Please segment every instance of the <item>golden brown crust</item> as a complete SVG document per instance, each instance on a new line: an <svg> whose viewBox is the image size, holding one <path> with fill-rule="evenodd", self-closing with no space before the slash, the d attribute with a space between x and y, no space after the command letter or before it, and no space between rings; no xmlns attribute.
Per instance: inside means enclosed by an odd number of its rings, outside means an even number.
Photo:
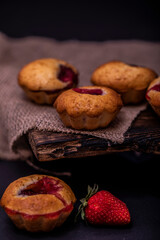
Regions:
<svg viewBox="0 0 160 240"><path fill-rule="evenodd" d="M63 202L58 199L55 195L51 194L40 194L29 196L20 196L18 195L19 191L31 184L36 182L44 177L46 177L46 175L31 175L26 177L20 178L17 180L13 182L8 186L3 195L1 201L1 206L4 207L11 209L11 210L20 212L31 215L42 214L46 214L61 210L64 206ZM61 180L57 178L50 176L48 177L59 181L59 185L63 186L62 187L59 191L59 193L65 200L67 204L74 203L76 199L72 191L68 185Z"/></svg>
<svg viewBox="0 0 160 240"><path fill-rule="evenodd" d="M60 215L58 219L56 218L51 218L49 219L42 216L39 217L31 220L31 219L24 218L21 214L11 215L9 215L10 218L19 229L28 230L26 231L35 232L47 232L51 231L56 227L58 227L62 225L68 217L70 214L70 212L64 212L64 213Z"/></svg>
<svg viewBox="0 0 160 240"><path fill-rule="evenodd" d="M67 83L61 81L57 78L57 74L59 71L59 67L61 64L71 68L76 74L78 73L76 69L71 65L64 61L56 59L48 58L44 59L39 59L32 62L24 66L19 73L18 78L18 82L20 86L27 88L32 91L41 91L39 90L47 91L51 90L62 89L66 87Z"/></svg>
<svg viewBox="0 0 160 240"><path fill-rule="evenodd" d="M90 117L85 114L83 114L77 117L72 117L70 116L65 112L61 114L59 114L62 121L66 127L71 127L75 129L82 130L80 129L93 130L99 128L103 128L107 126L116 116L120 109L119 108L116 112L112 113L110 113L106 111L102 112L102 114L96 117Z"/></svg>
<svg viewBox="0 0 160 240"><path fill-rule="evenodd" d="M39 175L31 175L26 177L20 178L10 184L5 191L2 197L1 201L1 205L5 210L8 215L13 221L17 227L28 230L33 232L36 231L51 231L54 227L59 226L63 223L70 214L73 208L73 206L76 200L75 196L70 187L66 183L59 179L55 177L43 175ZM54 194L39 194L27 196L28 195L21 195L20 192L25 189L32 184L34 184L39 181L39 180L46 177L55 181L58 187L59 185L58 193ZM47 214L51 214L52 217L47 217ZM57 215L52 215L55 213Z"/></svg>
<svg viewBox="0 0 160 240"><path fill-rule="evenodd" d="M126 92L132 89L137 90L143 90L147 88L151 81L153 81L157 75L155 72L148 68L136 66L129 65L124 63L120 61L113 61L104 64L98 67L93 73L91 79L92 83L96 85L104 86L109 87L121 93Z"/></svg>
<svg viewBox="0 0 160 240"><path fill-rule="evenodd" d="M84 94L78 93L71 89L64 92L56 99L54 105L61 118L63 122L66 126L70 126L76 129L95 129L99 127L106 127L119 111L123 104L120 95L113 90L105 87L93 86L88 86L86 87L80 87L83 89L97 89L97 88L102 90L104 94L102 95L98 95Z"/></svg>
<svg viewBox="0 0 160 240"><path fill-rule="evenodd" d="M160 117L160 91L157 91L153 89L152 88L157 85L160 85L160 77L156 78L153 82L152 81L148 88L147 91L147 92L146 96L148 96L147 99L150 104L155 111Z"/></svg>
<svg viewBox="0 0 160 240"><path fill-rule="evenodd" d="M44 103L51 104L54 102L55 98L59 95L61 91L68 87L68 82L64 82L59 80L58 78L58 74L60 70L60 65L63 65L72 69L74 73L78 75L78 72L75 67L71 65L64 61L56 59L50 58L46 58L42 59L39 59L32 62L31 62L23 67L20 71L18 75L18 82L20 86L24 89L28 97L30 98L37 103L44 104ZM48 94L44 91L56 91L56 92L52 94Z"/></svg>
<svg viewBox="0 0 160 240"><path fill-rule="evenodd" d="M76 92L71 89L64 92L57 98L54 105L59 113L66 111L69 115L73 117L77 117L84 113L91 117L96 117L100 115L105 110L112 113L118 110L117 109L117 108L122 107L122 103L120 95L118 94L113 90L105 87L93 86L87 86L85 87L80 87L83 89L96 89L98 88L103 90L107 94L101 95L82 94Z"/></svg>
<svg viewBox="0 0 160 240"><path fill-rule="evenodd" d="M144 90L136 90L132 89L126 92L122 93L121 94L122 100L124 105L131 104L137 104L143 101L144 101L145 97L146 89Z"/></svg>
<svg viewBox="0 0 160 240"><path fill-rule="evenodd" d="M23 88L23 89L28 97L29 98L35 102L39 104L50 104L48 105L54 104L52 103L56 100L57 96L61 94L64 90L64 89L51 94L51 93L49 94L44 91L40 91L34 92L27 89L28 88Z"/></svg>

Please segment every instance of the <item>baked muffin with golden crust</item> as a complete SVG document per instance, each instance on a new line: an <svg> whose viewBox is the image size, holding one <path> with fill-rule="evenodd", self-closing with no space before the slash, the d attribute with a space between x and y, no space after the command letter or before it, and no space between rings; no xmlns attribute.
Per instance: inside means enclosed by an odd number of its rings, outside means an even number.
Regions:
<svg viewBox="0 0 160 240"><path fill-rule="evenodd" d="M143 67L138 67L140 66L126 64L120 61L113 61L104 64L97 68L93 73L91 77L91 82L96 85L109 87L121 94L122 98L124 104L135 104L139 103L145 99L145 94L146 90L150 83L154 80L157 75L155 72L150 69Z"/></svg>
<svg viewBox="0 0 160 240"><path fill-rule="evenodd" d="M32 62L23 67L20 71L18 75L18 81L19 85L23 88L29 98L35 102L39 104L53 104L53 103L58 95L63 91L69 88L75 87L77 85L78 81L78 72L75 67L71 65L64 61L56 59L48 58L44 59L39 59Z"/></svg>
<svg viewBox="0 0 160 240"><path fill-rule="evenodd" d="M70 187L60 179L51 176L41 175L32 175L20 178L9 185L5 191L2 197L1 201L1 205L10 218L18 228L27 230L32 232L43 231L50 231L59 226L63 224L72 211L73 210L73 206L76 200L75 196Z"/></svg>
<svg viewBox="0 0 160 240"><path fill-rule="evenodd" d="M155 112L160 116L160 77L157 78L153 81L152 81L147 90L146 94L146 98L149 103Z"/></svg>
<svg viewBox="0 0 160 240"><path fill-rule="evenodd" d="M105 87L95 86L88 86L86 87L76 88L68 90L59 95L54 104L55 107L61 119L65 126L74 128L75 129L84 129L91 130L96 129L102 127L106 127L115 117L121 108L122 106L122 102L121 98L119 94L113 90Z"/></svg>

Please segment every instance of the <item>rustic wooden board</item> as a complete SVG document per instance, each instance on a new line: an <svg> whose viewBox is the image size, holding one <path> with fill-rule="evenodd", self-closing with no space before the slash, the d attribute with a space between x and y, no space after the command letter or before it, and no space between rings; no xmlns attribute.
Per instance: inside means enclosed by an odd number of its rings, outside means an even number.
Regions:
<svg viewBox="0 0 160 240"><path fill-rule="evenodd" d="M28 135L29 142L34 154L39 161L49 161L64 158L75 158L82 157L99 155L113 152L132 151L130 150L141 152L153 153L160 154L160 120L149 106L148 109L144 111L138 116L129 129L125 134L125 139L123 144L119 144L113 143L104 139L99 138L86 135L82 135L59 133L55 133L48 131L31 130Z"/></svg>

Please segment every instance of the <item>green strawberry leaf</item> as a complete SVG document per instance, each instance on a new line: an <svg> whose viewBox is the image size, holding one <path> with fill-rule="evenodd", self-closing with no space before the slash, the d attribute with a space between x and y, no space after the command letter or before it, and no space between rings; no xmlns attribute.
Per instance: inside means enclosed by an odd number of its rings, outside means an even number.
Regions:
<svg viewBox="0 0 160 240"><path fill-rule="evenodd" d="M77 222L77 219L80 213L81 213L81 216L82 220L85 220L85 213L84 209L85 209L88 203L89 198L95 194L98 190L98 185L96 184L95 183L92 189L88 184L88 192L85 198L83 198L79 201L82 203L79 205L78 212L75 217L75 222Z"/></svg>

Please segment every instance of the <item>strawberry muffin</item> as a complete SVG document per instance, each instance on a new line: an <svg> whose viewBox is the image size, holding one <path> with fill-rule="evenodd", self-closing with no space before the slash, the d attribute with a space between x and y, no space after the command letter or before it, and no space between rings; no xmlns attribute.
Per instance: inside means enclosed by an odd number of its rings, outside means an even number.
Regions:
<svg viewBox="0 0 160 240"><path fill-rule="evenodd" d="M26 177L21 178L13 182L8 186L3 195L1 201L1 205L4 209L7 214L14 223L18 228L27 230L32 232L43 231L50 231L59 226L63 224L72 211L76 199L74 194L69 186L61 180L57 178L51 176L43 175L31 175Z"/></svg>
<svg viewBox="0 0 160 240"><path fill-rule="evenodd" d="M145 93L147 88L152 81L156 78L157 74L152 70L148 68L136 66L137 65L131 65L124 63L120 61L113 61L104 64L97 68L93 73L91 79L92 83L96 85L109 87L121 94L122 98L124 104L137 104L144 100L145 98Z"/></svg>
<svg viewBox="0 0 160 240"><path fill-rule="evenodd" d="M105 87L95 86L86 86L88 87L74 88L66 91L61 94L55 101L54 105L62 121L67 127L71 127L75 129L84 129L91 130L107 126L115 117L120 110L122 106L122 101L120 95L113 90Z"/></svg>
<svg viewBox="0 0 160 240"><path fill-rule="evenodd" d="M78 82L78 72L75 67L74 67L66 62L61 60L49 58L45 58L47 59L39 59L30 63L23 67L19 73L18 78L18 82L25 92L30 99L39 104L53 104L53 103L58 95L65 90L76 86Z"/></svg>
<svg viewBox="0 0 160 240"><path fill-rule="evenodd" d="M146 98L149 103L155 112L160 116L160 77L156 78L149 86L146 94Z"/></svg>

